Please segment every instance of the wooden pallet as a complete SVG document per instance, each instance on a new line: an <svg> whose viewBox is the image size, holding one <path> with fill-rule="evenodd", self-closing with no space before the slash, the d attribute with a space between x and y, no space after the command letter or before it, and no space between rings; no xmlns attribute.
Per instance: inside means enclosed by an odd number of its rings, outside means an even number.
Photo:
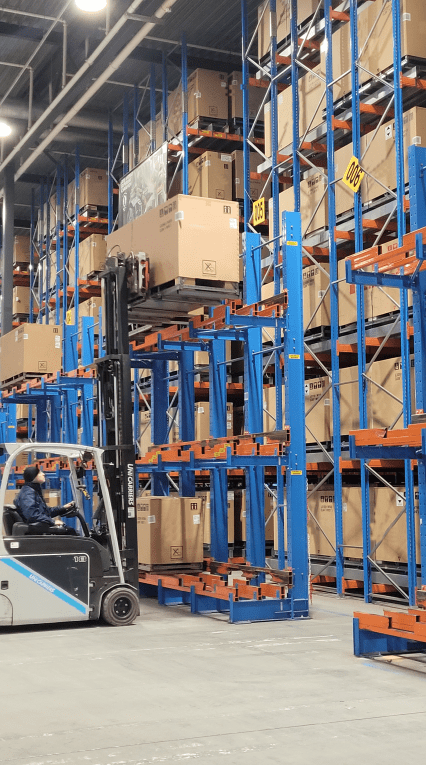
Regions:
<svg viewBox="0 0 426 765"><path fill-rule="evenodd" d="M139 563L138 567L140 571L155 574L186 574L190 574L195 572L199 572L203 570L203 563L183 564L176 563L174 564L143 564Z"/></svg>
<svg viewBox="0 0 426 765"><path fill-rule="evenodd" d="M8 390L19 385L32 381L36 379L40 379L43 375L42 373L21 373L0 383L0 390Z"/></svg>

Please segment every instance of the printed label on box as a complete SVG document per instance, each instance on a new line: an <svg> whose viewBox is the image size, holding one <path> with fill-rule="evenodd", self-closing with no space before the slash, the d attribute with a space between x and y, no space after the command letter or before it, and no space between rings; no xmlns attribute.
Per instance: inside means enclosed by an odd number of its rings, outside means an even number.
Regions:
<svg viewBox="0 0 426 765"><path fill-rule="evenodd" d="M236 218L230 218L230 228L233 229L237 229L238 227L238 223Z"/></svg>
<svg viewBox="0 0 426 765"><path fill-rule="evenodd" d="M221 154L220 159L221 157L221 161L226 162L232 162L232 156L230 155L225 154Z"/></svg>
<svg viewBox="0 0 426 765"><path fill-rule="evenodd" d="M179 211L175 213L175 221L183 220L184 218L184 213L183 211Z"/></svg>
<svg viewBox="0 0 426 765"><path fill-rule="evenodd" d="M201 517L200 514L197 514L193 516L193 524L195 525L199 525L201 521Z"/></svg>
<svg viewBox="0 0 426 765"><path fill-rule="evenodd" d="M148 523L151 524L155 523L156 520L155 515L149 515L147 519Z"/></svg>
<svg viewBox="0 0 426 765"><path fill-rule="evenodd" d="M47 371L47 361L39 361L38 364L38 371L43 372L43 371Z"/></svg>

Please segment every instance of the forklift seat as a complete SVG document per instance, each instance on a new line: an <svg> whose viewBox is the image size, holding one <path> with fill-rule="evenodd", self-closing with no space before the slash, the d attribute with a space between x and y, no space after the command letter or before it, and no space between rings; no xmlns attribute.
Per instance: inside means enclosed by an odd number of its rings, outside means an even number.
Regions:
<svg viewBox="0 0 426 765"><path fill-rule="evenodd" d="M5 505L3 511L3 526L7 536L24 536L28 531L28 524L24 522L22 517L14 505Z"/></svg>

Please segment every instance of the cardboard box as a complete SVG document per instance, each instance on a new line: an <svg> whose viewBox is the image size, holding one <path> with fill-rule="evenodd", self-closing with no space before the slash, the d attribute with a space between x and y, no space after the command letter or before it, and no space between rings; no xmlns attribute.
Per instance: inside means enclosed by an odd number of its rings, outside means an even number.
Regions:
<svg viewBox="0 0 426 765"><path fill-rule="evenodd" d="M400 300L400 293L399 289L382 286L372 288L372 314L373 318L399 310ZM380 245L380 254L385 254L391 252L400 246L397 238L387 243ZM408 306L412 306L412 290L407 290L407 298Z"/></svg>
<svg viewBox="0 0 426 765"><path fill-rule="evenodd" d="M371 428L381 428L390 427L403 428L402 405L403 395L402 366L402 359L398 357L393 359L386 359L374 362L367 375L372 379L370 400L371 404ZM415 411L415 392L414 357L410 358L411 398L412 411ZM377 387L374 382L381 386L385 391ZM388 391L392 396L385 392Z"/></svg>
<svg viewBox="0 0 426 765"><path fill-rule="evenodd" d="M30 237L23 235L17 235L14 237L13 260L13 265L22 264L26 264L30 263Z"/></svg>
<svg viewBox="0 0 426 765"><path fill-rule="evenodd" d="M304 236L328 225L328 203L326 189L327 182L323 174L318 172L311 175L306 179L302 180L300 185L301 207L302 231ZM294 190L292 186L279 193L279 207L280 217L283 211L294 211ZM269 238L273 239L273 225L272 221L273 205L273 200L269 199Z"/></svg>
<svg viewBox="0 0 426 765"><path fill-rule="evenodd" d="M79 243L79 278L86 279L88 274L104 270L107 251L106 237L101 234L93 234ZM69 281L71 285L73 284L75 269L75 249L70 250L69 259Z"/></svg>
<svg viewBox="0 0 426 765"><path fill-rule="evenodd" d="M346 282L346 275L345 260L340 260L338 264L339 296L339 325L341 327L353 324L357 321L357 306L356 285ZM371 319L373 314L372 293L374 289L370 285L364 288L364 310L366 318Z"/></svg>
<svg viewBox="0 0 426 765"><path fill-rule="evenodd" d="M203 501L204 517L204 544L209 545L211 544L211 495L209 490L205 490L201 491L197 491L195 496ZM227 510L228 536L228 544L232 544L234 541L234 497L233 492L228 492Z"/></svg>
<svg viewBox="0 0 426 765"><path fill-rule="evenodd" d="M83 317L92 318L95 320L95 334L98 334L99 330L99 309L103 308L102 297L93 297L80 303L79 306L79 318L80 324ZM75 309L74 307L67 311L66 320L67 324L75 324Z"/></svg>
<svg viewBox="0 0 426 765"><path fill-rule="evenodd" d="M309 331L322 326L330 326L330 280L328 274L323 271L328 272L329 268L328 264L322 264L321 267L313 265L303 269L302 275L303 281L303 319L305 330ZM307 325L315 311L315 315L308 327Z"/></svg>
<svg viewBox="0 0 426 765"><path fill-rule="evenodd" d="M188 190L190 195L201 197L206 197L223 200L232 200L232 155L220 152L206 151L188 165Z"/></svg>
<svg viewBox="0 0 426 765"><path fill-rule="evenodd" d="M315 439L320 442L327 442L331 440L332 432L332 390L330 386L330 381L328 377L322 377L305 381L305 402L306 424L306 443L315 443Z"/></svg>
<svg viewBox="0 0 426 765"><path fill-rule="evenodd" d="M29 413L29 405L27 404L17 404L16 407L16 416L17 420L26 419L28 419Z"/></svg>
<svg viewBox="0 0 426 765"><path fill-rule="evenodd" d="M210 70L200 68L194 71L188 78L188 125L200 119L215 120L228 120L228 73ZM171 133L177 136L182 129L182 92L181 85L169 96L168 106L169 117L168 122Z"/></svg>
<svg viewBox="0 0 426 765"><path fill-rule="evenodd" d="M338 216L348 211L353 209L355 196L342 180L339 180L335 185L335 195L336 215ZM352 142L339 149L335 153L335 175L336 179L341 179L344 175L353 156L353 145ZM362 181L360 190L357 194L362 194L364 181Z"/></svg>
<svg viewBox="0 0 426 765"><path fill-rule="evenodd" d="M233 199L244 199L244 170L243 151L237 150L232 153L233 167ZM261 197L269 200L271 196L271 182L266 183L264 179L254 179L250 178L250 199L255 200ZM257 173L257 168L260 163L261 157L255 152L250 152L250 173Z"/></svg>
<svg viewBox="0 0 426 765"><path fill-rule="evenodd" d="M127 255L142 248L150 262L150 287L157 286L181 277L214 281L218 280L235 282L239 281L239 212L237 202L232 202L180 195L169 200L167 204L152 210L109 235L106 239L108 252L116 243Z"/></svg>
<svg viewBox="0 0 426 765"><path fill-rule="evenodd" d="M62 352L62 343L60 327L38 324L31 324L25 323L0 338L0 382L5 381L23 374L38 376L57 372L61 370Z"/></svg>
<svg viewBox="0 0 426 765"><path fill-rule="evenodd" d="M108 173L106 170L97 168L88 168L80 174L79 181L79 204L80 210L89 205L97 207L106 207L108 204ZM75 180L68 185L68 214L72 217L75 213Z"/></svg>
<svg viewBox="0 0 426 765"><path fill-rule="evenodd" d="M30 310L30 291L29 287L19 287L13 287L13 307L12 311L13 315L18 314L29 314Z"/></svg>
<svg viewBox="0 0 426 765"><path fill-rule="evenodd" d="M263 388L263 424L264 432L273 431L277 429L276 420L276 387L274 386ZM285 389L283 384L282 389L282 401L283 423L285 425Z"/></svg>
<svg viewBox="0 0 426 765"><path fill-rule="evenodd" d="M319 65L301 77L298 82L299 92L299 138L301 139L307 130L311 131L323 123L323 112L326 106L325 87L325 65ZM293 140L293 107L292 86L279 93L277 98L278 120L278 151L283 153L283 149L289 148L291 152ZM265 137L265 156L270 157L272 153L271 144L271 103L267 102L264 109Z"/></svg>
<svg viewBox="0 0 426 765"><path fill-rule="evenodd" d="M380 126L374 139L370 133L362 137L361 142L363 155L362 165L366 172L374 176L374 179L366 175L362 181L364 201L372 200L386 193L386 188L394 190L396 185L395 122L391 120ZM408 180L408 149L409 145L426 146L426 108L414 107L403 114L404 158L404 166L405 180Z"/></svg>
<svg viewBox="0 0 426 765"><path fill-rule="evenodd" d="M232 119L243 119L243 96L241 88L242 82L242 72L234 71L229 76L228 84L229 102L229 117ZM249 85L248 89L249 105L249 119L255 119L261 107L266 90L265 88ZM258 119L262 121L262 116L260 113Z"/></svg>
<svg viewBox="0 0 426 765"><path fill-rule="evenodd" d="M272 541L274 538L274 520L276 513L270 518L271 513L274 507L275 501L269 492L265 489L264 492L264 506L265 528L265 541ZM246 490L244 489L234 491L234 495L236 507L239 511L241 530L241 541L247 541L246 520L247 515L246 494Z"/></svg>
<svg viewBox="0 0 426 765"><path fill-rule="evenodd" d="M151 135L155 135L156 150L163 144L163 122L161 113L158 113L154 123L148 122L138 131L138 162L143 161L151 152Z"/></svg>
<svg viewBox="0 0 426 765"><path fill-rule="evenodd" d="M364 65L370 72L377 74L393 66L392 3L387 3L381 12L381 6L377 7L374 2L367 8L367 23L370 30L375 28L365 50ZM426 21L423 3L418 0L401 0L401 54L403 58L406 56L424 58L425 54L424 45L426 34Z"/></svg>
<svg viewBox="0 0 426 765"><path fill-rule="evenodd" d="M333 547L335 544L335 520L334 497L334 488L325 485L308 497L308 525L309 551L310 555L322 555L331 557L336 554ZM312 515L318 522L318 524L313 520Z"/></svg>
<svg viewBox="0 0 426 765"><path fill-rule="evenodd" d="M269 0L265 0L258 8L258 57L261 59L268 54L270 47L271 27L269 7ZM286 0L277 0L276 4L277 30L276 28L277 43L281 42L290 35L290 3ZM298 0L297 7L297 21L299 26L302 23L314 13L318 5L317 0Z"/></svg>
<svg viewBox="0 0 426 765"><path fill-rule="evenodd" d="M137 515L138 561L142 566L181 565L196 563L203 564L203 503L198 497L187 498L173 497L151 497L137 498L136 507Z"/></svg>
<svg viewBox="0 0 426 765"><path fill-rule="evenodd" d="M347 436L350 431L359 429L359 405L358 382L358 367L340 368L340 423L342 436Z"/></svg>
<svg viewBox="0 0 426 765"><path fill-rule="evenodd" d="M210 402L200 402L195 404L195 440L205 440L211 437L210 434ZM226 408L227 436L233 436L233 404L228 402Z"/></svg>
<svg viewBox="0 0 426 765"><path fill-rule="evenodd" d="M333 78L336 82L333 86L333 101L337 101L352 92L351 71L351 48L350 27L350 23L345 23L334 32L332 42L333 72ZM365 4L358 9L358 49L361 53L366 40L371 30L371 24ZM321 45L321 64L325 73L326 54L327 53L325 41ZM359 68L359 80L361 84L371 79L369 74ZM360 58L360 63L368 69L368 56L366 50Z"/></svg>
<svg viewBox="0 0 426 765"><path fill-rule="evenodd" d="M373 487L370 491L371 534L372 546L380 541L391 524L405 507L405 501L386 486L381 487ZM374 555L375 560L398 563L407 563L407 540L406 515L404 512L388 533L377 549ZM419 509L419 492L415 486L414 497L415 526L416 542L416 558L418 565L420 562L420 532ZM405 496L405 487L394 487Z"/></svg>

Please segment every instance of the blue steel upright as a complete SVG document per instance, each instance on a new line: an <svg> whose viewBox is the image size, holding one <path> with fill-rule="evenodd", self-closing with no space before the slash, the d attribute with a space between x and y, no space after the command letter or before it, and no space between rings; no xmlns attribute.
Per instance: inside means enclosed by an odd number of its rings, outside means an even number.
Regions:
<svg viewBox="0 0 426 765"><path fill-rule="evenodd" d="M303 321L302 272L302 237L300 212L283 212L283 283L288 292L288 306L284 339L285 412L286 422L290 429L289 463L286 469L287 511L288 565L293 569L294 585L289 591L293 616L308 615L309 579L307 526L307 484L305 438L304 349Z"/></svg>

